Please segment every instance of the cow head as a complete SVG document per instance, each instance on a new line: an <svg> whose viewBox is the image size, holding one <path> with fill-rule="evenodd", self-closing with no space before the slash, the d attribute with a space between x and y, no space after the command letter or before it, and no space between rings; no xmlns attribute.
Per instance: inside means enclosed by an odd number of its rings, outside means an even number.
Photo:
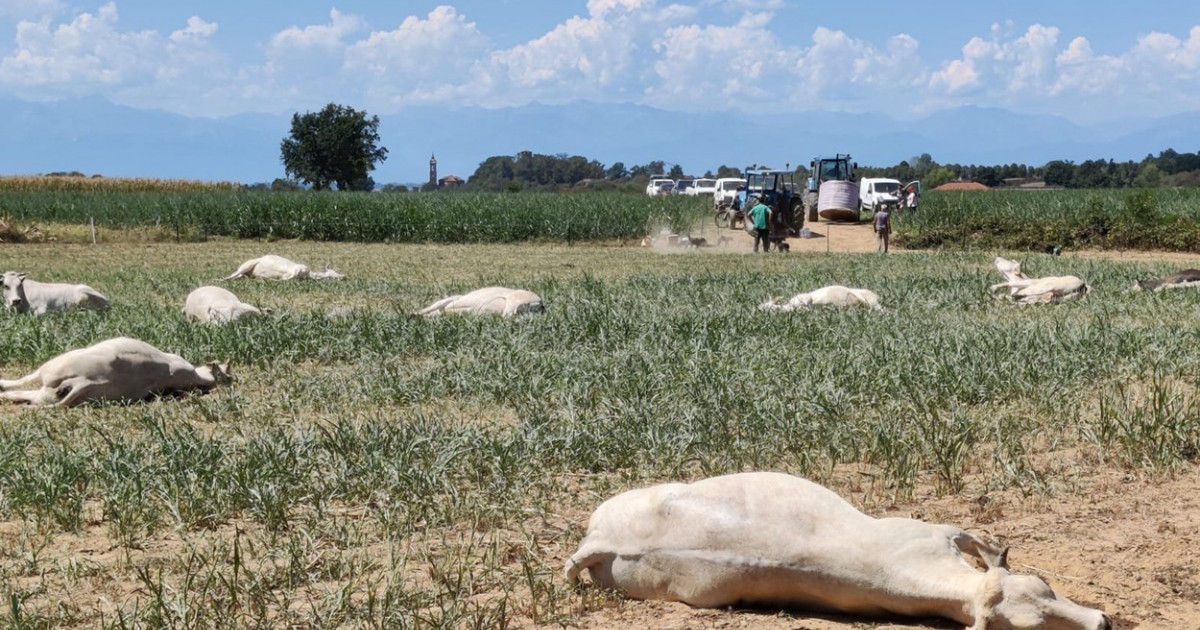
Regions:
<svg viewBox="0 0 1200 630"><path fill-rule="evenodd" d="M1103 612L1077 604L1056 595L1047 583L1037 576L1011 574L1005 568L993 567L987 571L982 589L975 602L975 622L970 630L1111 630L1111 621Z"/></svg>
<svg viewBox="0 0 1200 630"><path fill-rule="evenodd" d="M28 274L10 271L4 273L2 278L4 303L7 309L23 313L28 311L29 307L24 290L24 284L23 284Z"/></svg>
<svg viewBox="0 0 1200 630"><path fill-rule="evenodd" d="M1151 279L1147 280L1135 280L1133 285L1132 290L1136 291L1149 290L1156 290L1162 283L1162 281L1157 279Z"/></svg>
<svg viewBox="0 0 1200 630"><path fill-rule="evenodd" d="M994 261L995 268L1010 282L1015 280L1028 278L1023 273L1021 269L1021 264L1019 261L1007 259L1000 257L996 257Z"/></svg>
<svg viewBox="0 0 1200 630"><path fill-rule="evenodd" d="M196 371L203 376L207 376L213 380L213 386L228 384L232 382L232 374L230 366L228 363L209 362L203 366L196 368Z"/></svg>
<svg viewBox="0 0 1200 630"><path fill-rule="evenodd" d="M342 280L346 278L346 275L340 273L326 265L324 270L319 272L310 272L309 277L315 280L324 280L328 279L337 280Z"/></svg>

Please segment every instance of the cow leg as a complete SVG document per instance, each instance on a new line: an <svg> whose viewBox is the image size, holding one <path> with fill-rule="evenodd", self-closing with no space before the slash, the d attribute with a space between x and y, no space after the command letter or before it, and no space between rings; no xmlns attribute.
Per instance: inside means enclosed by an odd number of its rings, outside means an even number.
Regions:
<svg viewBox="0 0 1200 630"><path fill-rule="evenodd" d="M594 543L585 543L578 551L567 560L564 569L564 575L569 584L574 585L578 584L580 573L585 569L589 570L595 583L602 587L609 588L614 586L612 575L612 563L616 556L612 551Z"/></svg>
<svg viewBox="0 0 1200 630"><path fill-rule="evenodd" d="M448 306L460 297L459 295L455 295L444 298L417 312L416 315L427 317L436 317L442 315L447 306Z"/></svg>
<svg viewBox="0 0 1200 630"><path fill-rule="evenodd" d="M56 402L55 392L47 388L43 387L35 390L5 391L0 393L0 399L4 399L37 407L53 404Z"/></svg>
<svg viewBox="0 0 1200 630"><path fill-rule="evenodd" d="M82 378L76 378L63 382L54 393L54 398L57 399L56 406L71 407L96 398L100 388L98 384Z"/></svg>
<svg viewBox="0 0 1200 630"><path fill-rule="evenodd" d="M223 279L228 280L251 276L258 261L258 259L253 260L243 263L233 274Z"/></svg>
<svg viewBox="0 0 1200 630"><path fill-rule="evenodd" d="M41 377L40 368L30 374L19 379L13 380L4 380L0 379L0 392L8 390L24 388L33 385L41 385Z"/></svg>

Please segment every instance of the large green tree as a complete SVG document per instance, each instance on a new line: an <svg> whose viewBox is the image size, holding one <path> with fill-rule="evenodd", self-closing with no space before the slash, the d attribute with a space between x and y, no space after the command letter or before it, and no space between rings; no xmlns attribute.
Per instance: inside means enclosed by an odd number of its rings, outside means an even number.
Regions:
<svg viewBox="0 0 1200 630"><path fill-rule="evenodd" d="M375 163L385 161L388 152L386 148L378 146L378 117L344 106L331 103L318 112L293 115L290 136L281 142L281 157L286 173L318 190L331 189L335 183L338 190L369 190L375 185L368 172L375 170Z"/></svg>

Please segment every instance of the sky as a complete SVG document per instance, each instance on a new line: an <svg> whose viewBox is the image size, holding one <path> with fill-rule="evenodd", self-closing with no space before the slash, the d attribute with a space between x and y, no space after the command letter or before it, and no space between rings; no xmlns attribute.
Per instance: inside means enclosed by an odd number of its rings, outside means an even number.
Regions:
<svg viewBox="0 0 1200 630"><path fill-rule="evenodd" d="M1090 0L1014 0L978 2L862 0L839 4L781 0L459 0L455 1L303 0L264 2L221 0L0 0L0 98L41 101L97 95L118 104L208 118L255 112L279 114L316 110L332 101L377 114L396 113L411 105L494 108L579 101L635 103L671 111L806 111L881 112L902 119L962 105L1003 108L1022 113L1054 114L1082 124L1135 117L1159 117L1200 110L1200 1L1158 0L1144 4Z"/></svg>

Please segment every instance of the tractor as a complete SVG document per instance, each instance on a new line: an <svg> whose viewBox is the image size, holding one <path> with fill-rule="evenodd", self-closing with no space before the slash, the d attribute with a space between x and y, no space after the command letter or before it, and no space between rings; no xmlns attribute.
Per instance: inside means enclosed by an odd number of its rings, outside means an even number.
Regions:
<svg viewBox="0 0 1200 630"><path fill-rule="evenodd" d="M804 209L803 189L796 184L794 172L786 170L755 169L747 168L745 172L746 183L745 190L739 191L735 205L738 210L747 210L760 200L772 209L771 232L770 241L783 251L786 237L798 236L804 224Z"/></svg>
<svg viewBox="0 0 1200 630"><path fill-rule="evenodd" d="M818 212L820 188L821 183L829 181L855 182L857 165L848 154L839 154L832 157L826 156L819 156L813 159L810 164L810 175L807 181L807 191L804 196L804 206L807 211L809 222L816 222L819 216ZM854 207L845 209L851 211L853 216L835 213L832 218L858 220L858 214L857 199ZM853 192L858 193L856 188Z"/></svg>

